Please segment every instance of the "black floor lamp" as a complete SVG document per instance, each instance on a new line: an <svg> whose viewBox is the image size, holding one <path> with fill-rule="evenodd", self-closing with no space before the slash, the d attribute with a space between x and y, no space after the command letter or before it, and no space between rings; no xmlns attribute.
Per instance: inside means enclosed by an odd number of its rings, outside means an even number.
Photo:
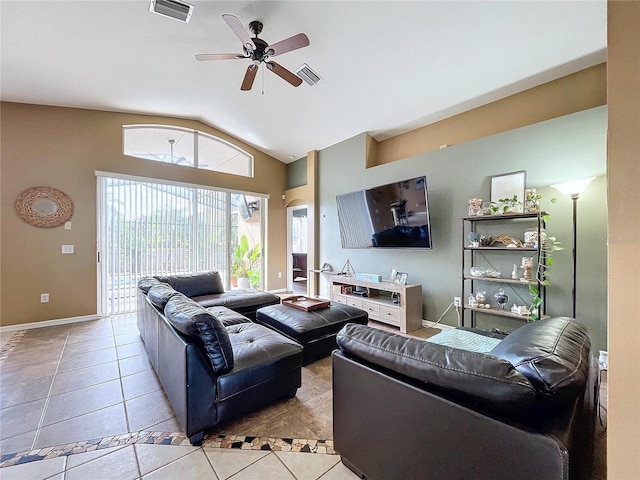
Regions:
<svg viewBox="0 0 640 480"><path fill-rule="evenodd" d="M577 255L577 201L580 194L585 190L589 183L597 177L589 177L581 179L569 181L551 185L553 187L559 190L563 193L569 195L572 201L572 209L573 213L572 220L572 278L572 318L576 318L576 277Z"/></svg>

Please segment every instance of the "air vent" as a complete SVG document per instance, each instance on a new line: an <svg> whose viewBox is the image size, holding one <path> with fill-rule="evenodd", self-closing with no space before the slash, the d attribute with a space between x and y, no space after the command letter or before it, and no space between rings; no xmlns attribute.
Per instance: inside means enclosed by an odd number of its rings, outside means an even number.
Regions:
<svg viewBox="0 0 640 480"><path fill-rule="evenodd" d="M194 6L186 3L173 0L151 0L149 11L155 13L175 19L183 22L188 23L192 14Z"/></svg>
<svg viewBox="0 0 640 480"><path fill-rule="evenodd" d="M322 78L315 72L306 64L301 65L295 72L298 76L308 84L312 86L318 83Z"/></svg>

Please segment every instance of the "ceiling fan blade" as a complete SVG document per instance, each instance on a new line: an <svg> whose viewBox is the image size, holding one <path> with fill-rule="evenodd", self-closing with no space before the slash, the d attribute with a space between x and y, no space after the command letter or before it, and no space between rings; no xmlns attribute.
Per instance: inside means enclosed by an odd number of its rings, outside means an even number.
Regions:
<svg viewBox="0 0 640 480"><path fill-rule="evenodd" d="M258 65L252 64L247 68L241 87L241 91L247 91L251 89L258 70Z"/></svg>
<svg viewBox="0 0 640 480"><path fill-rule="evenodd" d="M243 59L250 58L240 54L224 53L219 53L217 54L196 54L195 57L198 61L216 60Z"/></svg>
<svg viewBox="0 0 640 480"><path fill-rule="evenodd" d="M308 46L310 42L307 36L303 32L268 46L267 51L268 55L273 56L279 55L284 53L304 47Z"/></svg>
<svg viewBox="0 0 640 480"><path fill-rule="evenodd" d="M222 16L224 21L228 24L231 29L240 40L245 48L251 51L255 50L255 45L251 39L249 34L244 27L238 18L233 15L229 14L223 14Z"/></svg>
<svg viewBox="0 0 640 480"><path fill-rule="evenodd" d="M275 62L271 61L266 63L268 69L272 71L279 76L292 85L297 87L302 84L302 79L301 79L293 73L287 69Z"/></svg>

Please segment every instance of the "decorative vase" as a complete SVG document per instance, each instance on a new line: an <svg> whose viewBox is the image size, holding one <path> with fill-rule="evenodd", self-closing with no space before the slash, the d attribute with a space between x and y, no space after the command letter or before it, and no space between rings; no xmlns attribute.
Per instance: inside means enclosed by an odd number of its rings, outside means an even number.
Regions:
<svg viewBox="0 0 640 480"><path fill-rule="evenodd" d="M238 282L237 283L239 288L242 289L251 289L250 280L248 277L240 277L242 278L238 278Z"/></svg>
<svg viewBox="0 0 640 480"><path fill-rule="evenodd" d="M508 295L505 293L503 289L500 289L499 292L494 295L494 298L500 310L504 310L504 308L509 299Z"/></svg>

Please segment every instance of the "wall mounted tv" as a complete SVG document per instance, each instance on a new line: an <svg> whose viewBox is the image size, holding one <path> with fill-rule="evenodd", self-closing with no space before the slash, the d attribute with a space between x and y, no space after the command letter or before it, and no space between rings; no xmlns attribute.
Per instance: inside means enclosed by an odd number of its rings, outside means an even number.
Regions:
<svg viewBox="0 0 640 480"><path fill-rule="evenodd" d="M341 242L343 248L355 249L360 248L432 248L426 178L423 176L344 194L337 195L336 200Z"/></svg>

